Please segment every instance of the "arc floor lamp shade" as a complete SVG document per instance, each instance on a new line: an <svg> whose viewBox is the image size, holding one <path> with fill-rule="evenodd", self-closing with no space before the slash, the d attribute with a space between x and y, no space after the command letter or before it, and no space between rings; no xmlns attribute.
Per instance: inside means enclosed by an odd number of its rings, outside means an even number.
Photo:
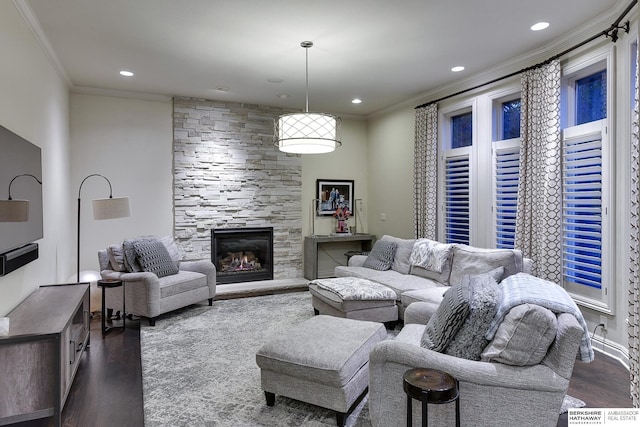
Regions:
<svg viewBox="0 0 640 427"><path fill-rule="evenodd" d="M92 200L94 219L99 220L121 218L130 216L130 206L128 197L120 197L118 198L105 198Z"/></svg>

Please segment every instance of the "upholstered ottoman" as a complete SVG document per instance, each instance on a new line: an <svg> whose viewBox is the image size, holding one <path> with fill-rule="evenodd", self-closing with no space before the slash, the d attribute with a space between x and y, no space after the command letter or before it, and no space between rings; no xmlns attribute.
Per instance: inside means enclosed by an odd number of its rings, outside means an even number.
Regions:
<svg viewBox="0 0 640 427"><path fill-rule="evenodd" d="M396 293L388 287L363 278L349 277L340 277L328 279L317 279L309 282L309 290L312 295L312 304L317 313L354 319L381 322L395 322L398 318L398 312L396 304Z"/></svg>
<svg viewBox="0 0 640 427"><path fill-rule="evenodd" d="M268 407L275 404L275 395L280 395L336 411L337 426L343 426L346 418L366 391L368 387L368 367L369 353L376 344L388 336L383 324L321 315L307 320L291 329L280 337L262 346L256 355L256 361L261 370L261 384L265 394Z"/></svg>

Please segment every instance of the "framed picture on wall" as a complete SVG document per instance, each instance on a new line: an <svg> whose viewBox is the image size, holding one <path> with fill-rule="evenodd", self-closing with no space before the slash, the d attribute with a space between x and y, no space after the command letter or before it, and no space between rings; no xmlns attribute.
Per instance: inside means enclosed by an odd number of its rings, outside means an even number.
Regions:
<svg viewBox="0 0 640 427"><path fill-rule="evenodd" d="M316 211L317 216L333 216L337 209L340 207L348 209L352 216L354 216L354 180L340 180L318 179L316 197L318 201L318 207Z"/></svg>

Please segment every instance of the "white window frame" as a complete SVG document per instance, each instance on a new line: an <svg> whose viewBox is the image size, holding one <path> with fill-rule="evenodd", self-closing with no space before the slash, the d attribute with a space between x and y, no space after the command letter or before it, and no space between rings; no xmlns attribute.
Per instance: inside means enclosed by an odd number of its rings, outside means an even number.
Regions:
<svg viewBox="0 0 640 427"><path fill-rule="evenodd" d="M579 305L604 313L613 314L615 301L615 277L614 273L616 248L614 236L615 225L611 210L614 193L615 175L613 144L615 137L610 126L613 108L615 104L615 86L614 82L616 77L615 58L616 45L607 45L571 60L563 65L561 87L561 122L563 143L566 138L577 138L591 133L600 132L602 136L602 271L602 287L598 292L594 292L586 286L582 285L572 286L563 281L562 285ZM580 79L604 69L607 71L607 117L601 120L583 124L576 126L575 95L575 82Z"/></svg>
<svg viewBox="0 0 640 427"><path fill-rule="evenodd" d="M513 87L489 95L491 102L492 128L491 149L491 189L492 187L491 226L489 228L491 235L487 237L492 247L497 247L497 235L498 231L497 222L498 222L497 177L496 173L497 167L497 155L508 151L512 151L519 148L521 144L521 138L502 139L502 126L503 122L502 107L502 103L521 98L520 84L518 84L516 89Z"/></svg>
<svg viewBox="0 0 640 427"><path fill-rule="evenodd" d="M440 184L438 194L439 213L438 224L438 240L446 242L446 167L445 160L449 159L465 157L469 160L469 175L470 179L469 194L469 244L473 244L474 240L473 234L474 230L475 207L475 196L477 189L477 183L475 178L475 161L477 149L477 112L475 99L464 103L460 103L441 109L439 116L439 125L441 130L440 157L438 164L438 175ZM469 112L472 112L472 145L467 147L451 148L451 117Z"/></svg>
<svg viewBox="0 0 640 427"><path fill-rule="evenodd" d="M614 101L615 88L613 83L615 76L615 46L612 46L600 49L590 55L586 55L577 60L571 61L562 67L561 96L561 126L563 129L575 126L576 121L575 100L575 82L578 80L603 70L607 69L607 118L611 117L612 106Z"/></svg>

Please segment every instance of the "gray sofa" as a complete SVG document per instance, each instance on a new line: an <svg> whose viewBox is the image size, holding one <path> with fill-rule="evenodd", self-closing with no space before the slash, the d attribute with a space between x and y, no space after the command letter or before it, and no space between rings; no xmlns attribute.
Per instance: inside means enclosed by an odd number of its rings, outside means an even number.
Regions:
<svg viewBox="0 0 640 427"><path fill-rule="evenodd" d="M339 266L334 269L334 276L339 277L355 277L367 279L384 285L394 290L397 296L398 317L404 320L404 313L407 307L414 302L427 302L432 309L437 308L444 293L448 290L452 280L458 280L466 274L472 274L483 273L494 267L501 265L505 267L503 278L518 272L531 273L533 264L532 260L522 257L520 250L500 249L483 249L462 245L452 245L448 258L441 272L435 272L416 265L412 265L410 261L416 239L404 239L385 235L379 240L395 243L396 247L390 269L380 270L364 267L367 255L355 255L350 258L347 266Z"/></svg>
<svg viewBox="0 0 640 427"><path fill-rule="evenodd" d="M155 273L147 271L130 271L130 267L124 265L119 255L119 249L123 244L112 245L107 249L98 251L98 255L102 278L119 280L124 281L126 312L140 316L147 317L151 326L155 324L156 316L193 304L207 300L210 306L216 293L216 270L214 264L208 260L185 261L179 259L179 255L172 239L166 237L161 239L168 249L169 254L177 269L177 273L159 277ZM106 298L106 305L109 309L122 311L122 287L107 289Z"/></svg>
<svg viewBox="0 0 640 427"><path fill-rule="evenodd" d="M372 425L376 427L400 426L405 425L406 401L401 379L405 371L412 368L421 367L442 370L459 380L461 426L556 426L563 399L569 387L569 382L580 343L585 331L572 314L563 313L557 316L557 330L555 338L541 363L529 366L514 366L502 363L468 360L430 350L421 346L421 341L426 325L406 324L395 340L387 340L376 345L370 354L369 369L369 406ZM444 427L455 425L455 413L453 404L441 405L430 405L428 426ZM417 426L421 421L420 405L413 405L413 419Z"/></svg>

